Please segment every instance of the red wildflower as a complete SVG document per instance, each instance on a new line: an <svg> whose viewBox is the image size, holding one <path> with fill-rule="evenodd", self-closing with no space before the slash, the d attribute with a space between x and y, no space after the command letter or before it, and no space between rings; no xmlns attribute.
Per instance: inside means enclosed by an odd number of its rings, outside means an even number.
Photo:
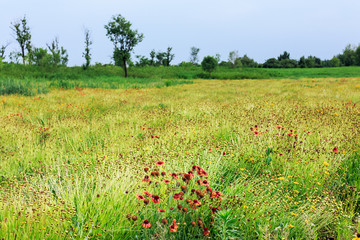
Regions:
<svg viewBox="0 0 360 240"><path fill-rule="evenodd" d="M162 161L157 161L156 164L158 166L160 166L164 164L164 162Z"/></svg>
<svg viewBox="0 0 360 240"><path fill-rule="evenodd" d="M258 126L256 125L253 127L256 129L258 129Z"/></svg>
<svg viewBox="0 0 360 240"><path fill-rule="evenodd" d="M170 175L175 179L179 179L179 178L176 173L171 173Z"/></svg>
<svg viewBox="0 0 360 240"><path fill-rule="evenodd" d="M337 147L334 147L333 149L333 153L337 154L339 151Z"/></svg>
<svg viewBox="0 0 360 240"><path fill-rule="evenodd" d="M173 197L176 201L177 200L181 198L181 195L179 193L175 193Z"/></svg>
<svg viewBox="0 0 360 240"><path fill-rule="evenodd" d="M171 182L170 180L164 180L165 184L167 184Z"/></svg>
<svg viewBox="0 0 360 240"><path fill-rule="evenodd" d="M151 228L152 226L152 224L147 220L145 220L142 224L143 227L146 228Z"/></svg>
<svg viewBox="0 0 360 240"><path fill-rule="evenodd" d="M143 178L142 182L149 182L150 180L148 175L145 175L144 180Z"/></svg>
<svg viewBox="0 0 360 240"><path fill-rule="evenodd" d="M158 212L165 212L165 210L158 208Z"/></svg>
<svg viewBox="0 0 360 240"><path fill-rule="evenodd" d="M197 201L199 200L194 199L190 205L194 207L199 206L201 206L201 202Z"/></svg>
<svg viewBox="0 0 360 240"><path fill-rule="evenodd" d="M200 185L202 185L209 186L209 182L206 180L202 180L204 181L200 181Z"/></svg>
<svg viewBox="0 0 360 240"><path fill-rule="evenodd" d="M212 152L212 150L213 149L209 148L209 152Z"/></svg>
<svg viewBox="0 0 360 240"><path fill-rule="evenodd" d="M164 176L167 174L165 172L161 172L161 175Z"/></svg>
<svg viewBox="0 0 360 240"><path fill-rule="evenodd" d="M149 202L149 200L147 199L145 199L143 200L145 205L147 205Z"/></svg>
<svg viewBox="0 0 360 240"><path fill-rule="evenodd" d="M276 129L282 129L282 127L280 126L276 126Z"/></svg>
<svg viewBox="0 0 360 240"><path fill-rule="evenodd" d="M170 232L176 232L178 227L176 223L176 221L174 218L172 225L170 227Z"/></svg>
<svg viewBox="0 0 360 240"><path fill-rule="evenodd" d="M155 203L160 203L160 197L156 195L152 195L152 196L151 200Z"/></svg>
<svg viewBox="0 0 360 240"><path fill-rule="evenodd" d="M259 133L259 132L255 130L254 133L256 135L260 134Z"/></svg>
<svg viewBox="0 0 360 240"><path fill-rule="evenodd" d="M204 227L203 234L205 235L209 235L210 232L208 228L206 227Z"/></svg>
<svg viewBox="0 0 360 240"><path fill-rule="evenodd" d="M144 200L145 199L142 195L136 194L137 198L140 200Z"/></svg>
<svg viewBox="0 0 360 240"><path fill-rule="evenodd" d="M193 171L199 171L201 168L199 166L195 166L195 164L192 168Z"/></svg>
<svg viewBox="0 0 360 240"><path fill-rule="evenodd" d="M201 168L198 172L198 173L199 176L203 176L208 177L208 173L202 169Z"/></svg>
<svg viewBox="0 0 360 240"><path fill-rule="evenodd" d="M149 168L145 167L147 168L144 168L144 171L147 172L149 171Z"/></svg>
<svg viewBox="0 0 360 240"><path fill-rule="evenodd" d="M151 195L148 191L144 191L144 194L149 197L153 196L152 195L152 193Z"/></svg>
<svg viewBox="0 0 360 240"><path fill-rule="evenodd" d="M214 207L210 207L210 209L212 214L216 214L216 212L220 210L220 207L216 207L216 208Z"/></svg>

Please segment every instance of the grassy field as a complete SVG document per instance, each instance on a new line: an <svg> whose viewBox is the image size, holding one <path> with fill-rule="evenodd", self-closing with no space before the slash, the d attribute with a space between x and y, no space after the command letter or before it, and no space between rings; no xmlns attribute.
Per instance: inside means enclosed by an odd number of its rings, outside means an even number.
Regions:
<svg viewBox="0 0 360 240"><path fill-rule="evenodd" d="M16 95L0 95L0 239L236 239L337 239L351 239L359 231L360 145L360 78L342 78L283 80L194 80L194 84L176 85L160 88L145 84L149 88L107 89L91 88L61 89L50 87L42 93L28 96Z"/></svg>
<svg viewBox="0 0 360 240"><path fill-rule="evenodd" d="M83 81L88 80L97 81L102 79L123 77L124 73L122 67L113 66L109 65L105 66L92 66L86 71L81 67L58 67L54 68L48 67L42 67L30 65L12 64L4 64L0 66L0 79L19 79L23 80L40 79L45 79L49 81L66 80L72 80ZM212 78L225 80L230 79L282 79L319 78L334 77L332 78L351 77L360 77L360 67L317 68L301 68L279 69L255 68L238 68L218 67L216 71L212 74ZM200 66L193 66L183 67L177 66L165 67L162 66L158 67L129 67L129 75L131 78L150 79L205 79L209 78L208 74L203 71Z"/></svg>

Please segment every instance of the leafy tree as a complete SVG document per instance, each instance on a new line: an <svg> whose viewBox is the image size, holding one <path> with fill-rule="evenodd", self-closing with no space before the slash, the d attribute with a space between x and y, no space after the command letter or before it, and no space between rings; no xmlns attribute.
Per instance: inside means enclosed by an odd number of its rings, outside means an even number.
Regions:
<svg viewBox="0 0 360 240"><path fill-rule="evenodd" d="M10 51L9 57L11 62L14 63L18 64L20 60L21 55L22 57L21 53L16 51L12 51L11 53Z"/></svg>
<svg viewBox="0 0 360 240"><path fill-rule="evenodd" d="M166 53L162 52L158 52L157 54L156 52L156 56L157 62L156 60L156 65L159 66L164 64L164 60L165 56Z"/></svg>
<svg viewBox="0 0 360 240"><path fill-rule="evenodd" d="M280 54L279 58L278 56L278 61L289 59L290 59L290 53L289 53L286 51L285 50L283 54Z"/></svg>
<svg viewBox="0 0 360 240"><path fill-rule="evenodd" d="M89 29L85 29L84 31L85 39L85 48L83 54L84 59L85 57L85 64L83 64L83 68L86 70L90 65L91 58L90 47L92 44L90 31Z"/></svg>
<svg viewBox="0 0 360 240"><path fill-rule="evenodd" d="M336 57L334 56L332 59L323 61L323 64L321 64L325 67L339 67L341 63L340 64L340 60Z"/></svg>
<svg viewBox="0 0 360 240"><path fill-rule="evenodd" d="M138 60L138 62L136 62L136 66L144 67L145 66L149 66L151 61L151 60L145 57L146 56L137 55L136 57Z"/></svg>
<svg viewBox="0 0 360 240"><path fill-rule="evenodd" d="M355 51L356 65L360 66L360 44L356 49Z"/></svg>
<svg viewBox="0 0 360 240"><path fill-rule="evenodd" d="M263 65L264 68L280 68L281 66L279 61L275 58L271 58L267 60L266 61Z"/></svg>
<svg viewBox="0 0 360 240"><path fill-rule="evenodd" d="M242 57L241 58L241 63L243 67L255 68L258 67L258 63L254 61L254 59L249 58L246 54Z"/></svg>
<svg viewBox="0 0 360 240"><path fill-rule="evenodd" d="M27 25L27 20L25 16L24 17L24 18L18 21L11 23L11 27L10 27L15 35L16 36L14 36L20 47L21 51L21 55L23 62L24 65L28 54L31 54L32 47L31 44L31 36L30 29Z"/></svg>
<svg viewBox="0 0 360 240"><path fill-rule="evenodd" d="M1 46L0 49L0 57L1 59L5 59L5 51L9 44L9 43L6 44Z"/></svg>
<svg viewBox="0 0 360 240"><path fill-rule="evenodd" d="M192 46L190 53L190 61L193 65L197 65L199 60L198 58L198 54L200 50L199 48L193 47Z"/></svg>
<svg viewBox="0 0 360 240"><path fill-rule="evenodd" d="M68 62L68 57L67 50L62 47L63 46L59 47L59 42L58 37L54 37L56 38L49 44L47 44L47 46L49 50L52 55L52 63L54 66L63 65L61 66L66 66Z"/></svg>
<svg viewBox="0 0 360 240"><path fill-rule="evenodd" d="M292 59L282 59L280 62L280 67L283 68L297 68L298 66L298 62L296 60Z"/></svg>
<svg viewBox="0 0 360 240"><path fill-rule="evenodd" d="M209 78L211 78L211 74L216 68L218 64L217 59L211 56L207 56L202 60L201 65L203 70L209 73Z"/></svg>
<svg viewBox="0 0 360 240"><path fill-rule="evenodd" d="M151 57L150 61L150 65L153 66L155 65L155 59L156 53L154 49L150 52L150 59Z"/></svg>
<svg viewBox="0 0 360 240"><path fill-rule="evenodd" d="M174 59L175 55L171 53L172 49L172 47L168 47L166 52L165 55L165 62L166 66L170 66L171 61Z"/></svg>
<svg viewBox="0 0 360 240"><path fill-rule="evenodd" d="M126 78L128 76L127 71L127 63L131 57L131 53L136 45L143 41L144 35L137 32L139 31L131 29L132 24L119 14L118 16L113 16L111 20L108 24L104 26L107 31L107 35L109 39L113 42L114 46L114 53L113 57L116 65L120 65L119 62L122 62Z"/></svg>
<svg viewBox="0 0 360 240"><path fill-rule="evenodd" d="M348 44L343 51L343 53L338 55L337 57L340 59L342 65L347 66L351 66L356 65L357 59L355 51L355 47L354 47L349 44Z"/></svg>
<svg viewBox="0 0 360 240"><path fill-rule="evenodd" d="M32 63L38 66L43 66L41 67L49 66L53 65L53 56L47 52L47 49L39 48L34 48L32 56Z"/></svg>
<svg viewBox="0 0 360 240"><path fill-rule="evenodd" d="M228 61L232 67L238 67L237 64L241 63L241 61L237 61L236 63L236 59L240 58L239 57L238 51L231 51L229 54Z"/></svg>
<svg viewBox="0 0 360 240"><path fill-rule="evenodd" d="M300 59L298 64L300 68L305 68L306 66L305 58L303 55Z"/></svg>

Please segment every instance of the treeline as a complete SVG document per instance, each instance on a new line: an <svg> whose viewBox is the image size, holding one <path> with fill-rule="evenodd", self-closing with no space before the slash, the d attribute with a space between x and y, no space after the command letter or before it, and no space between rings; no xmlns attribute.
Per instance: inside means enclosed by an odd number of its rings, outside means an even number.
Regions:
<svg viewBox="0 0 360 240"><path fill-rule="evenodd" d="M323 60L315 56L302 57L298 60L290 58L290 54L286 51L275 58L269 58L263 63L259 63L246 55L240 57L238 51L230 51L227 61L221 61L220 53L212 57L211 62L206 55L206 62L211 64L204 68L206 64L202 64L203 69L210 73L218 66L232 68L314 68L331 67L354 66L360 66L360 45L356 46L347 45L341 53L328 60ZM114 46L112 58L115 66L119 66L123 68L125 77L128 75L127 71L128 67L136 66L140 67L153 66L151 67L166 66L170 66L175 57L172 51L173 47L169 47L164 51L158 51L152 50L148 56L137 55L135 61L131 57L135 46L144 39L144 35L131 28L132 24L120 15L115 15L104 27L107 31L107 36ZM11 23L11 28L20 50L8 53L9 62L14 63L19 63L50 68L60 66L66 66L69 60L67 50L59 44L59 40L57 37L44 47L36 47L32 44L31 37L31 32L26 17ZM85 61L82 66L84 70L88 69L91 65L91 48L92 42L90 30L84 29L84 47L83 56ZM177 66L199 66L199 56L200 48L192 47L190 51L189 61L183 61ZM0 65L6 57L6 50L9 44L0 45ZM94 64L98 66L104 64L98 63Z"/></svg>

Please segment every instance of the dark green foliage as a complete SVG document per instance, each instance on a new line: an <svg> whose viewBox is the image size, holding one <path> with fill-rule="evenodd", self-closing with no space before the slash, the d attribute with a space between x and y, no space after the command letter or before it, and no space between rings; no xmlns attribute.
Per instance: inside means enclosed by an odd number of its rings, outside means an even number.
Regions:
<svg viewBox="0 0 360 240"><path fill-rule="evenodd" d="M31 54L32 49L31 42L31 37L30 28L28 27L26 18L25 16L21 19L11 24L11 28L14 34L14 36L20 47L21 51L21 55L23 62L24 65L26 61L26 58L28 58L28 55Z"/></svg>
<svg viewBox="0 0 360 240"><path fill-rule="evenodd" d="M171 61L174 59L175 55L171 53L172 49L172 47L168 47L166 52L165 55L165 62L166 66L170 66Z"/></svg>
<svg viewBox="0 0 360 240"><path fill-rule="evenodd" d="M279 61L275 58L271 58L267 60L266 61L263 65L264 68L280 68L281 66Z"/></svg>
<svg viewBox="0 0 360 240"><path fill-rule="evenodd" d="M280 54L279 58L278 56L278 61L280 61L290 59L290 53L289 53L286 51L285 50L283 54Z"/></svg>
<svg viewBox="0 0 360 240"><path fill-rule="evenodd" d="M203 70L209 73L209 77L211 77L211 73L217 68L218 63L216 59L217 58L215 58L211 56L205 56L201 64Z"/></svg>
<svg viewBox="0 0 360 240"><path fill-rule="evenodd" d="M240 58L241 63L243 67L247 67L254 68L258 67L258 63L253 59L249 58L246 54L244 56Z"/></svg>
<svg viewBox="0 0 360 240"><path fill-rule="evenodd" d="M114 45L114 52L113 57L116 65L124 67L125 77L128 77L127 70L127 62L129 61L134 47L143 40L144 37L143 34L139 34L137 30L132 30L131 28L132 24L119 14L118 16L113 16L111 20L105 27L107 31L107 35Z"/></svg>

